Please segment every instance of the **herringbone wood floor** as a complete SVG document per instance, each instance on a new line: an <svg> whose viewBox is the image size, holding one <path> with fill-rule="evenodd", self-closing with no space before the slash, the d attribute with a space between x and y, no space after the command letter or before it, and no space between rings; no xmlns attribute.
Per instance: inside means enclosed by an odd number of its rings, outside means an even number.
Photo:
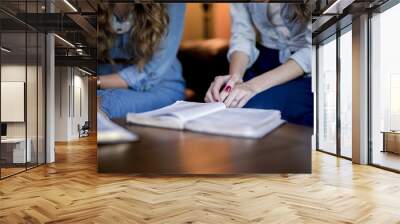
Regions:
<svg viewBox="0 0 400 224"><path fill-rule="evenodd" d="M119 175L105 175L96 173L96 143L94 138L88 138L80 142L57 145L57 163L43 166L0 182L0 223L165 223L374 223L400 223L400 175L384 171L373 167L353 165L348 161L317 152L313 152L313 175L261 175L201 177L197 176L177 177L150 177Z"/></svg>

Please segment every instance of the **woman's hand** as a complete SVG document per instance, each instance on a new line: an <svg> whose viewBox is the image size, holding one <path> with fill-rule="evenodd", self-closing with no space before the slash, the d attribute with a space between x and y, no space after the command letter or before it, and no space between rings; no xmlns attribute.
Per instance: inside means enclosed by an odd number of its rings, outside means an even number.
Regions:
<svg viewBox="0 0 400 224"><path fill-rule="evenodd" d="M243 83L241 83L236 85L223 102L224 102L227 107L236 107L241 108L253 97L258 93L257 89L247 82Z"/></svg>
<svg viewBox="0 0 400 224"><path fill-rule="evenodd" d="M122 79L120 75L116 73L113 74L97 76L99 77L96 78L100 79L100 89L111 89L116 88L125 89L129 88L128 84L127 83L124 79Z"/></svg>
<svg viewBox="0 0 400 224"><path fill-rule="evenodd" d="M206 94L205 98L205 102L223 102L234 88L238 84L243 82L242 79L249 61L247 54L239 51L234 51L231 56L231 61L229 69L229 75L221 76L217 76L214 81L210 86ZM224 88L221 93L222 86Z"/></svg>
<svg viewBox="0 0 400 224"><path fill-rule="evenodd" d="M223 102L232 90L238 83L242 83L242 79L238 77L240 76L234 75L226 75L222 76L216 76L214 80L211 84L206 94L205 98L205 102ZM225 86L222 92L221 93L221 89L224 85Z"/></svg>

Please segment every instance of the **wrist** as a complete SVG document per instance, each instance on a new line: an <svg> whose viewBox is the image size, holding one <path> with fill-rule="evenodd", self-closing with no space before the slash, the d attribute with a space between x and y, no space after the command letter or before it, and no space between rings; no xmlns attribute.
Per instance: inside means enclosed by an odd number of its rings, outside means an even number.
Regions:
<svg viewBox="0 0 400 224"><path fill-rule="evenodd" d="M238 73L230 73L231 80L232 80L236 83L242 83L243 81L243 75L241 75Z"/></svg>
<svg viewBox="0 0 400 224"><path fill-rule="evenodd" d="M263 89L256 80L252 79L248 81L247 80L246 85L248 85L248 87L256 93L256 94L262 92L263 90Z"/></svg>
<svg viewBox="0 0 400 224"><path fill-rule="evenodd" d="M101 80L99 76L98 76L96 81L97 89L101 89Z"/></svg>

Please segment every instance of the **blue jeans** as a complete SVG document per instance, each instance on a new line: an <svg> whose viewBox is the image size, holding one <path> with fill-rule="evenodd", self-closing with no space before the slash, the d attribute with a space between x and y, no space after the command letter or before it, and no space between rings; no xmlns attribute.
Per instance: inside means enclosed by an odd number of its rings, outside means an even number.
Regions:
<svg viewBox="0 0 400 224"><path fill-rule="evenodd" d="M245 106L247 108L272 109L280 110L283 119L289 122L309 126L313 126L313 94L311 90L311 77L302 76L283 84L273 87L258 94L251 99ZM245 81L249 80L263 73L273 69L281 65L279 61L279 51L277 50L266 48L262 46L258 46L260 54L256 62L246 73L244 80Z"/></svg>
<svg viewBox="0 0 400 224"><path fill-rule="evenodd" d="M182 76L182 70L179 63L174 63L168 71L163 77L159 84L147 91L139 91L131 89L114 89L98 90L97 95L101 100L100 108L111 118L126 118L127 113L134 112L136 113L150 111L169 105L179 100L184 99L184 91L185 85ZM98 71L99 75L103 75L118 71L127 66L125 65L118 64L114 70L110 64L103 64L98 66Z"/></svg>

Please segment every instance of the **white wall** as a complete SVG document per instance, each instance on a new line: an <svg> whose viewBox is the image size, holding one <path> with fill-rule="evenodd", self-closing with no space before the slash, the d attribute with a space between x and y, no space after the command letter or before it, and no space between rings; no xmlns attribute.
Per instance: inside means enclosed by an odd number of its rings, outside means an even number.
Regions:
<svg viewBox="0 0 400 224"><path fill-rule="evenodd" d="M25 65L11 64L7 65L2 65L1 68L1 80L4 81L18 81L23 82L27 81L25 79L26 69ZM25 126L26 126L25 122L14 122L12 123L7 123L7 137L25 137ZM32 68L33 67L28 67L28 73ZM5 110L8 108L1 108L1 110Z"/></svg>
<svg viewBox="0 0 400 224"><path fill-rule="evenodd" d="M55 141L67 141L68 139L69 126L68 124L69 110L69 106L68 102L69 98L68 94L69 90L68 89L69 84L68 67L56 67L55 70Z"/></svg>
<svg viewBox="0 0 400 224"><path fill-rule="evenodd" d="M88 78L84 76L80 71L75 68L67 67L56 67L56 82L55 105L56 132L55 139L57 141L70 141L79 138L78 125L83 125L88 119Z"/></svg>
<svg viewBox="0 0 400 224"><path fill-rule="evenodd" d="M81 77L82 73L75 69L74 72L74 80L73 84L74 88L73 87L74 93L73 91L74 96L71 96L74 100L73 104L74 106L72 110L72 121L71 119L72 134L73 138L74 138L78 137L79 133L78 132L78 125L82 125L86 122L84 121L88 121L88 79L86 76L82 76Z"/></svg>
<svg viewBox="0 0 400 224"><path fill-rule="evenodd" d="M30 108L27 108L28 112L27 114L28 130L28 138L30 133L36 132L36 123L37 117L36 110L37 104L36 85L37 81L35 77L36 77L36 66L28 66L15 64L1 65L1 81L18 82L26 82L25 77L27 72L28 83L27 90L27 106ZM8 137L25 137L25 128L26 122L12 122L7 124L7 131ZM1 108L1 110L6 110L9 108ZM39 105L40 107L44 105ZM38 71L41 72L41 70Z"/></svg>

